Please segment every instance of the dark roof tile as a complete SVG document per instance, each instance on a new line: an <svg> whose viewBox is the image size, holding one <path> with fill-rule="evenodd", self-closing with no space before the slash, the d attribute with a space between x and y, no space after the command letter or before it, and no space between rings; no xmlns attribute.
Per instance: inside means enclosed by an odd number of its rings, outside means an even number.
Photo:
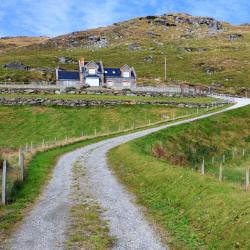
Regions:
<svg viewBox="0 0 250 250"><path fill-rule="evenodd" d="M59 70L58 73L58 80L72 80L79 81L80 79L80 77L79 72L75 71L65 71Z"/></svg>

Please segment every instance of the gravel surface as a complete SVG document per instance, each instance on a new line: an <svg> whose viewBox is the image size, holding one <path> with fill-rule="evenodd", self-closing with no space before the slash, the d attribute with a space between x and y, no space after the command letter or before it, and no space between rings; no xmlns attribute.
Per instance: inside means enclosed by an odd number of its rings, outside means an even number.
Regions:
<svg viewBox="0 0 250 250"><path fill-rule="evenodd" d="M236 105L217 112L213 114L208 114L162 126L102 141L76 150L61 157L54 170L52 178L39 200L16 233L11 241L11 249L16 250L51 250L64 248L65 233L69 219L69 210L71 206L70 191L72 180L72 166L80 157L80 163L85 169L86 174L82 179L82 188L98 201L104 211L103 218L109 221L110 234L118 239L114 248L116 250L154 250L167 249L167 247L163 246L154 228L145 218L140 208L134 204L133 197L118 181L109 168L106 159L106 153L112 148L126 142L146 135L159 130L205 118L229 110L250 104L249 99L237 99Z"/></svg>

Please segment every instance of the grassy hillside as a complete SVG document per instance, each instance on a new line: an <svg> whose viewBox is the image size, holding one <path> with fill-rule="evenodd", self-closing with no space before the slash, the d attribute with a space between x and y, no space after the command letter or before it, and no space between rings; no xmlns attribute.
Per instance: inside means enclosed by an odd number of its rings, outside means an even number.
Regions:
<svg viewBox="0 0 250 250"><path fill-rule="evenodd" d="M168 244L174 249L249 249L250 245L249 237L250 228L249 224L250 216L249 204L250 204L249 192L245 193L239 185L233 184L234 178L244 167L249 166L249 153L247 158L240 157L235 161L227 161L225 165L228 169L227 177L230 181L221 183L211 174L202 175L192 170L201 157L205 155L206 159L213 155L220 158L222 153L235 147L244 147L249 149L249 122L250 106L236 111L232 111L190 124L171 128L153 134L121 146L111 151L109 157L111 165L121 180L136 196L138 202L147 208L148 215L162 227L166 232ZM218 164L216 170L218 171Z"/></svg>
<svg viewBox="0 0 250 250"><path fill-rule="evenodd" d="M212 20L179 14L177 15L139 18L116 24L108 27L80 32L76 32L51 39L40 45L34 45L24 48L15 49L1 54L0 65L12 61L19 61L36 69L40 67L53 68L57 66L66 69L77 69L77 61L80 57L84 57L88 60L102 60L106 66L120 66L127 64L134 66L138 74L139 83L150 84L157 84L164 83L164 57L167 57L168 82L186 82L205 85L213 85L223 87L249 87L250 76L249 53L250 30L249 26L234 26ZM55 76L51 73L38 70L26 71L0 68L0 80L24 81L41 80L53 80ZM59 56L69 57L71 61L65 64L59 62Z"/></svg>
<svg viewBox="0 0 250 250"><path fill-rule="evenodd" d="M176 127L159 133L154 134L140 141L138 140L137 144L144 152L164 161L169 162L174 165L185 167L188 167L195 170L200 170L203 157L205 161L206 172L218 176L219 165L222 161L224 154L225 156L225 179L231 181L235 181L240 183L244 183L244 178L245 168L249 162L244 164L250 153L250 107L243 108L245 109L236 110L207 119L199 121L194 123ZM245 151L245 155L243 158L243 148ZM212 158L214 157L214 164L212 164Z"/></svg>
<svg viewBox="0 0 250 250"><path fill-rule="evenodd" d="M4 37L0 38L0 52L17 48L31 45L43 43L49 39L48 37L35 37L22 36L18 37Z"/></svg>

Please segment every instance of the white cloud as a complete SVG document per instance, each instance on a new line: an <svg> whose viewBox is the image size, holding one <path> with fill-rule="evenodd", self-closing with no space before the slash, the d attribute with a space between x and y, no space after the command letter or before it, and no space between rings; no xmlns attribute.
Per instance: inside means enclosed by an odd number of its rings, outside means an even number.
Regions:
<svg viewBox="0 0 250 250"><path fill-rule="evenodd" d="M47 35L52 36L67 33L73 31L104 26L117 22L139 16L168 13L166 12L184 12L196 15L212 16L218 19L230 21L237 23L249 21L250 15L250 4L249 0L175 0L119 0L27 0L0 0L0 35L6 34L41 35Z"/></svg>

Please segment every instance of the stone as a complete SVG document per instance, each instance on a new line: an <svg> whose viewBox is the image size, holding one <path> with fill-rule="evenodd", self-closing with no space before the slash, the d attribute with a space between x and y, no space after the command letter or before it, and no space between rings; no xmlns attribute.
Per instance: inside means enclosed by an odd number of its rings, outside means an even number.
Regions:
<svg viewBox="0 0 250 250"><path fill-rule="evenodd" d="M234 33L236 34L232 34L228 35L228 40L231 41L235 41L243 38L243 35L242 34Z"/></svg>
<svg viewBox="0 0 250 250"><path fill-rule="evenodd" d="M153 56L151 55L144 58L145 63L146 62L152 62L153 60Z"/></svg>
<svg viewBox="0 0 250 250"><path fill-rule="evenodd" d="M131 51L137 51L142 49L140 45L141 44L135 43L130 44L128 46L128 50Z"/></svg>
<svg viewBox="0 0 250 250"><path fill-rule="evenodd" d="M75 64L78 62L76 60L70 57L60 56L62 57L58 57L58 62L61 64Z"/></svg>
<svg viewBox="0 0 250 250"><path fill-rule="evenodd" d="M4 68L14 69L21 70L30 70L31 68L32 67L23 64L23 63L16 61L12 62L9 62L3 65Z"/></svg>

